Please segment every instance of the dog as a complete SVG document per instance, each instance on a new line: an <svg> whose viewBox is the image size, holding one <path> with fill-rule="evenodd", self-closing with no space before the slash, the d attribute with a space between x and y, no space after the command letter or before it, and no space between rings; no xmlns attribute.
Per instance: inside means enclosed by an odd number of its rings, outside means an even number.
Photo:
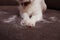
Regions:
<svg viewBox="0 0 60 40"><path fill-rule="evenodd" d="M21 24L23 26L28 26L35 27L36 22L41 21L43 18L43 10L44 12L47 8L46 4L44 0L17 0L18 4L19 2L19 6L18 10L19 8L21 19L22 17Z"/></svg>

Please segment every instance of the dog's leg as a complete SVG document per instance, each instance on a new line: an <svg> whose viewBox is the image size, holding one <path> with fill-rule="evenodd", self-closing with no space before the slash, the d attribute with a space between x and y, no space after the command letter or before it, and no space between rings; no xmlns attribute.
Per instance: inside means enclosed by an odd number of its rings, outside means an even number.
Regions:
<svg viewBox="0 0 60 40"><path fill-rule="evenodd" d="M32 6L33 8L32 4L29 4L26 8L21 11L23 11L21 15L21 18L23 18L21 22L22 27L23 26L28 25L29 21L30 23L30 18L29 17L32 13Z"/></svg>
<svg viewBox="0 0 60 40"><path fill-rule="evenodd" d="M27 21L28 23L30 19L28 14L26 13L25 13L21 15L22 20L21 21L21 25L24 26L27 24Z"/></svg>
<svg viewBox="0 0 60 40"><path fill-rule="evenodd" d="M41 21L43 18L42 10L41 7L38 7L34 12L34 13L31 18L31 23L30 24L31 26L35 26L35 25L37 21Z"/></svg>

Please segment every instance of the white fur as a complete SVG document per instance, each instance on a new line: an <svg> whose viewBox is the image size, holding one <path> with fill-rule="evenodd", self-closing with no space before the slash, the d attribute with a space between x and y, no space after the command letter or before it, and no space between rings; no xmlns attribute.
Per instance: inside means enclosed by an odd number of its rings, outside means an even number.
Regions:
<svg viewBox="0 0 60 40"><path fill-rule="evenodd" d="M37 21L41 21L43 18L43 16L42 11L45 10L47 9L45 8L47 8L45 3L44 0L32 0L32 1L24 10L23 8L23 13L21 15L22 19L23 18L21 22L21 25L26 26L24 25L31 26L35 26L35 25ZM32 17L31 18L28 16L32 15Z"/></svg>

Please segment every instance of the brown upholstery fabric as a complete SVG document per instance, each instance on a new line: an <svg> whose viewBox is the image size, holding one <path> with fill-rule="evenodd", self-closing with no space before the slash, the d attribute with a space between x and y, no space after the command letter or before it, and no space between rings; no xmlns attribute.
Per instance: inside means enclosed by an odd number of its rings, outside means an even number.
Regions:
<svg viewBox="0 0 60 40"><path fill-rule="evenodd" d="M46 21L51 21L51 23L49 22L37 22L36 27L34 28L25 28L20 25L20 17L18 15L19 12L18 11L17 6L0 6L0 40L60 40L60 11L47 9L47 10L44 14L44 19L48 20ZM6 20L7 20L7 22L10 17L13 18L13 16L17 16L14 18L15 19L8 23L3 21ZM51 18L51 19L50 20L50 18ZM55 19L52 19L53 18Z"/></svg>

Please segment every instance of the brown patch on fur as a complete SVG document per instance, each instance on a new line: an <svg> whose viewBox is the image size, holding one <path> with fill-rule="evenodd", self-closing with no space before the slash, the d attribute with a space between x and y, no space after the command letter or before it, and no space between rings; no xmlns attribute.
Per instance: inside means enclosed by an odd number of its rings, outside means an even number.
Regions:
<svg viewBox="0 0 60 40"><path fill-rule="evenodd" d="M25 7L31 3L32 2L25 2L23 3L20 4Z"/></svg>

